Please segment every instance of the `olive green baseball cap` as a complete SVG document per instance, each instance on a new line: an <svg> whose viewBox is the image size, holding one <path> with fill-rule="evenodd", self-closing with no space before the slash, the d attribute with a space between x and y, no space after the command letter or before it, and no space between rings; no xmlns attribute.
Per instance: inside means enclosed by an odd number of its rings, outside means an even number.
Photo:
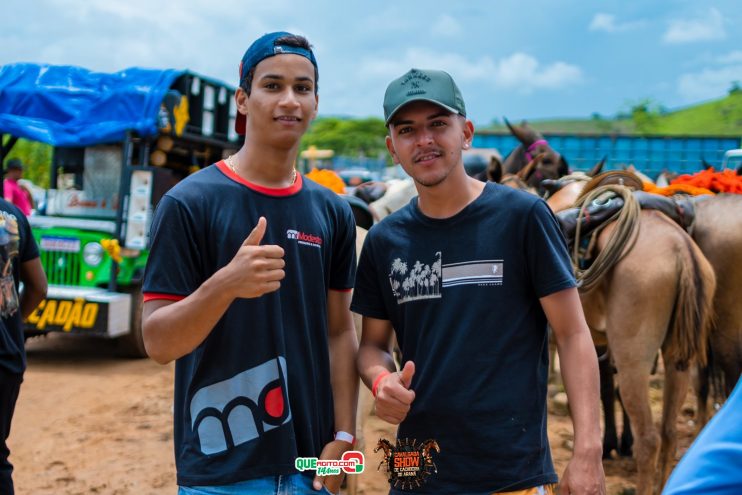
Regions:
<svg viewBox="0 0 742 495"><path fill-rule="evenodd" d="M407 104L416 101L427 101L438 105L451 112L466 116L466 111L464 101L460 91L453 79L446 71L413 69L391 82L387 87L384 98L384 105L385 122L387 126L397 111Z"/></svg>

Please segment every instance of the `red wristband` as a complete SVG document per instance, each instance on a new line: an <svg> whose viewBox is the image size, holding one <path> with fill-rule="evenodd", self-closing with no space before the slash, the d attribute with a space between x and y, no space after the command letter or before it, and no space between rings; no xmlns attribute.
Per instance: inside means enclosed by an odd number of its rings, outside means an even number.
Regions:
<svg viewBox="0 0 742 495"><path fill-rule="evenodd" d="M374 381L372 387L372 394L375 398L377 394L377 392L378 386L382 378L390 374L391 374L391 372L387 370L385 370L379 374Z"/></svg>

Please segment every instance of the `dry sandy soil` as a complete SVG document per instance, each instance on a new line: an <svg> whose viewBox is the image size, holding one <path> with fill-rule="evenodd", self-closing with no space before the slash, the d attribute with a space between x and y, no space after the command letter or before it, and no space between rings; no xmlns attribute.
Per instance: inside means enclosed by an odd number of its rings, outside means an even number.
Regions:
<svg viewBox="0 0 742 495"><path fill-rule="evenodd" d="M11 460L15 466L14 478L18 495L51 495L99 494L174 495L176 491L172 443L171 404L173 366L161 366L149 360L129 360L118 358L113 342L56 336L28 342L28 368L16 410L10 440ZM562 472L570 456L571 424L566 416L549 414L549 434L558 473ZM605 462L609 495L625 495L632 492L635 465L632 460L618 459ZM375 470L381 456L367 449L366 473L359 475L359 492L366 495L384 493L388 486L384 474ZM366 423L365 434L371 443L381 437L393 438L393 429L373 416ZM691 440L689 416L678 418L680 455L686 450ZM659 404L661 393L657 386L652 391L654 402Z"/></svg>

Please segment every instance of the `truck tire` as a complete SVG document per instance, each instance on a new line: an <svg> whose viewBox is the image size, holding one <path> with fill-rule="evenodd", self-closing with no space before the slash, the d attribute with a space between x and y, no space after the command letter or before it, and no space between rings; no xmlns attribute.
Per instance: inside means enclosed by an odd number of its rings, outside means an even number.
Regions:
<svg viewBox="0 0 742 495"><path fill-rule="evenodd" d="M140 286L131 288L121 289L131 295L131 318L130 333L118 338L119 353L124 357L135 358L143 358L147 357L142 334L142 314L143 298Z"/></svg>

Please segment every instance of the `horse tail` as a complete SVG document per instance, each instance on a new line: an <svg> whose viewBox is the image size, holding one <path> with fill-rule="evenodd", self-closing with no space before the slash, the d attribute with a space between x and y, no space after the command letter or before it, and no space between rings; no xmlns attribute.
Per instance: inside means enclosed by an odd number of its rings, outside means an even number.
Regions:
<svg viewBox="0 0 742 495"><path fill-rule="evenodd" d="M713 268L689 236L681 235L684 242L676 259L679 274L677 295L668 337L665 343L668 361L667 366L672 364L679 370L685 370L694 359L701 367L707 364L709 337L714 322L713 301L716 285Z"/></svg>

